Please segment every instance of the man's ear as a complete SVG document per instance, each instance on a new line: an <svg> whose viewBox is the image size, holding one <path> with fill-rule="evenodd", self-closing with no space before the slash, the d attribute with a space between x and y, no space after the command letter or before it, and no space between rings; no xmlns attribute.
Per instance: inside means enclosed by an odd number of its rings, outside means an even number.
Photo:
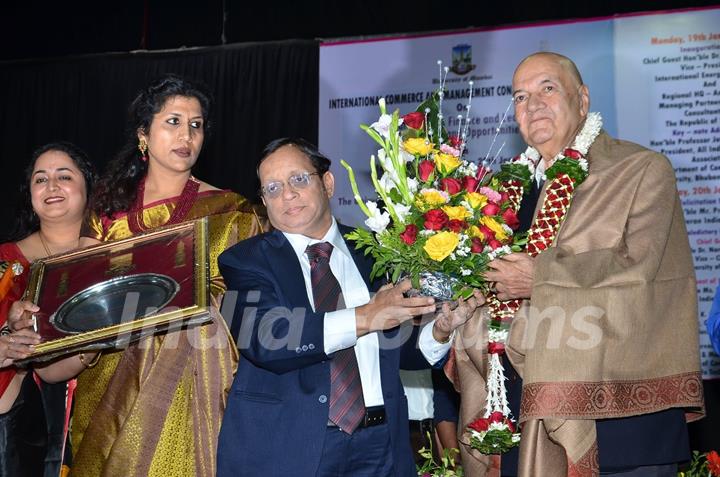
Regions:
<svg viewBox="0 0 720 477"><path fill-rule="evenodd" d="M328 197L329 198L333 197L334 193L334 182L335 184L334 175L329 170L323 175L322 179L325 190Z"/></svg>
<svg viewBox="0 0 720 477"><path fill-rule="evenodd" d="M580 112L582 117L586 117L589 111L590 105L589 88L584 84L579 87L580 108Z"/></svg>

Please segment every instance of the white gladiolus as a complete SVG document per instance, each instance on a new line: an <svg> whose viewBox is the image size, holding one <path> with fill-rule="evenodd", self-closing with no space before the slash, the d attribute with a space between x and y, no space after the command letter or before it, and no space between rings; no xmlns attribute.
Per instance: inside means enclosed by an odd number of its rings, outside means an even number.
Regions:
<svg viewBox="0 0 720 477"><path fill-rule="evenodd" d="M404 222L406 218L410 215L411 209L411 207L407 205L403 204L393 204L395 212L397 216L399 221Z"/></svg>
<svg viewBox="0 0 720 477"><path fill-rule="evenodd" d="M408 177L407 179L407 183L408 189L411 193L415 193L419 187L419 183L416 179Z"/></svg>
<svg viewBox="0 0 720 477"><path fill-rule="evenodd" d="M400 157L405 163L414 161L415 157L414 156L403 149L401 149L400 152Z"/></svg>
<svg viewBox="0 0 720 477"><path fill-rule="evenodd" d="M390 222L390 218L387 212L381 212L377 206L377 203L371 201L367 201L366 205L369 211L372 215L367 219L366 218L365 223L373 232L378 233L382 232L386 229Z"/></svg>
<svg viewBox="0 0 720 477"><path fill-rule="evenodd" d="M389 136L389 130L392 119L392 116L388 114L382 114L379 119L370 126L373 129L383 137L387 139Z"/></svg>
<svg viewBox="0 0 720 477"><path fill-rule="evenodd" d="M397 179L389 173L384 173L378 182L381 187L386 194L389 194L391 190L397 187Z"/></svg>

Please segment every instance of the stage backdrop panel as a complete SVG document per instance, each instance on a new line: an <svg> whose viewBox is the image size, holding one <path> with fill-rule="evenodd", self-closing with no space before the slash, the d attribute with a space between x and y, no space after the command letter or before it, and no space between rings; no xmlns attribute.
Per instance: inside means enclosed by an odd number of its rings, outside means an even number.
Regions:
<svg viewBox="0 0 720 477"><path fill-rule="evenodd" d="M515 67L522 58L538 50L557 51L575 60L592 95L591 110L602 113L605 129L613 136L629 139L666 154L675 164L699 280L701 335L704 377L720 377L720 358L711 351L704 326L720 268L720 205L720 163L718 121L720 110L720 88L715 84L720 68L720 8L526 26L485 31L470 31L433 35L322 44L320 49L319 148L332 159L337 186L332 209L341 222L352 226L361 225L365 217L355 203L341 158L353 165L362 197L374 198L369 169L369 155L378 153L376 143L358 127L378 120L377 99L385 96L389 112L399 109L401 114L409 113L437 87L440 74L437 60L449 67L443 111L451 133L457 133L457 115L464 115L471 87L473 91L468 136L468 158L498 164L524 150L511 107L511 79Z"/></svg>
<svg viewBox="0 0 720 477"><path fill-rule="evenodd" d="M720 359L714 352L707 334L705 324L718 283L720 266L720 81L720 9L622 18L615 21L616 105L621 136L661 152L669 157L674 165L694 258L698 288L701 357L705 377L720 377Z"/></svg>

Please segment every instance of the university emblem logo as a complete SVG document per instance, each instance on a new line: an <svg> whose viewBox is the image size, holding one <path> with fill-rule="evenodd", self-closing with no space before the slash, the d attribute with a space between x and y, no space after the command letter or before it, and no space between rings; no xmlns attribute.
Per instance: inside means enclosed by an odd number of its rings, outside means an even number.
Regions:
<svg viewBox="0 0 720 477"><path fill-rule="evenodd" d="M452 47L452 65L449 70L458 75L465 75L474 69L476 65L472 64L472 49L471 45L465 44L462 44Z"/></svg>

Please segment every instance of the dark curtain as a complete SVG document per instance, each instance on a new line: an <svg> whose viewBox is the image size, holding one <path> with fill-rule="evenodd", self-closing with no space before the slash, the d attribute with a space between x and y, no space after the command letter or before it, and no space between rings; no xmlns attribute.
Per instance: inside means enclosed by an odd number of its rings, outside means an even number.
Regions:
<svg viewBox="0 0 720 477"><path fill-rule="evenodd" d="M166 73L174 73L205 83L215 99L211 113L211 130L194 171L196 176L218 187L231 189L257 201L258 186L255 170L262 147L272 139L283 136L300 136L317 143L319 64L319 46L317 41L303 40L169 51L108 54L49 60L0 63L0 151L6 189L0 209L0 236L6 235L12 227L18 187L33 149L50 141L69 140L84 149L101 171L108 160L113 157L124 141L126 112L131 99L153 79Z"/></svg>

